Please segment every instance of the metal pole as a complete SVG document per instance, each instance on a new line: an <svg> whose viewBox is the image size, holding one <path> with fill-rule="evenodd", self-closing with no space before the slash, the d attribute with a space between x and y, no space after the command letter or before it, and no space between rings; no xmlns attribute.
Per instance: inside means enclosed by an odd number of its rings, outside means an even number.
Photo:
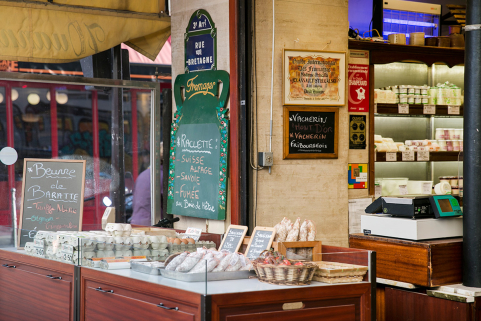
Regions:
<svg viewBox="0 0 481 321"><path fill-rule="evenodd" d="M18 235L17 226L17 222L16 203L16 190L17 189L13 188L11 190L11 197L12 225L12 229L14 246L16 247L18 243L18 238L17 240Z"/></svg>
<svg viewBox="0 0 481 321"><path fill-rule="evenodd" d="M464 191L464 205L463 210L464 214L463 231L464 235L463 248L463 285L471 287L481 287L481 204L480 200L481 182L481 135L480 131L481 127L481 27L481 0L467 0L466 23L465 74L464 125L464 175L466 187Z"/></svg>
<svg viewBox="0 0 481 321"><path fill-rule="evenodd" d="M114 179L111 185L111 191L112 201L115 207L115 222L120 223L125 223L126 219L125 214L125 186L124 177L125 173L124 162L124 124L123 101L123 89L115 86L112 90L112 101L111 146L111 165L113 170L118 173L117 182ZM120 45L112 48L113 58L113 66L112 79L122 79L122 67L121 50Z"/></svg>

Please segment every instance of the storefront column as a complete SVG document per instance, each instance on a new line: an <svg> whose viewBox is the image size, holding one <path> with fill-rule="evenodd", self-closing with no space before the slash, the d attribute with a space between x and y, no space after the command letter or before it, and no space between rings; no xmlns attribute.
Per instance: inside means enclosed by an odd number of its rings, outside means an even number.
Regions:
<svg viewBox="0 0 481 321"><path fill-rule="evenodd" d="M471 287L481 287L481 203L480 199L481 189L481 106L481 31L479 27L481 23L481 0L468 0L466 14L466 33L465 64L464 125L464 180L466 188L464 192L464 218L463 267L463 285Z"/></svg>

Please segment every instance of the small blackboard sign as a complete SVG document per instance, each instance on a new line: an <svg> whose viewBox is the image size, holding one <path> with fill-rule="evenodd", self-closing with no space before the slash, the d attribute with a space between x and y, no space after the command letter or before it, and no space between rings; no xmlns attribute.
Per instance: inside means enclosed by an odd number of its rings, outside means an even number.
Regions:
<svg viewBox="0 0 481 321"><path fill-rule="evenodd" d="M276 232L275 228L263 227L256 227L254 230L247 248L245 254L246 257L252 260L256 259L264 250L269 250L272 244L272 242L275 236Z"/></svg>
<svg viewBox="0 0 481 321"><path fill-rule="evenodd" d="M51 231L80 231L82 226L86 160L25 159L22 190L22 201L19 224L19 242L18 247L23 248L26 242L32 242L38 230Z"/></svg>
<svg viewBox="0 0 481 321"><path fill-rule="evenodd" d="M247 227L245 226L234 225L230 225L228 229L225 234L224 238L218 250L226 250L232 253L237 252L241 245L245 236L247 231Z"/></svg>
<svg viewBox="0 0 481 321"><path fill-rule="evenodd" d="M295 158L338 158L338 126L339 108L315 107L284 107L284 159Z"/></svg>

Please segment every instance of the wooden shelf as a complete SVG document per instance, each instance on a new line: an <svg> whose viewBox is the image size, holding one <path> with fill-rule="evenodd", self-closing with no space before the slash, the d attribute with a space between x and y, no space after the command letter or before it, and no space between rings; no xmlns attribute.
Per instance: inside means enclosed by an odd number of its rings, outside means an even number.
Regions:
<svg viewBox="0 0 481 321"><path fill-rule="evenodd" d="M409 114L398 114L398 104L381 104L377 103L377 114L385 114L392 115L407 116L411 115L418 116L426 116L424 117L433 116L453 116L451 117L463 116L464 112L464 106L460 106L460 115L448 115L448 105L436 105L436 114L432 115L427 114L423 114L423 105L417 104L409 104Z"/></svg>
<svg viewBox="0 0 481 321"><path fill-rule="evenodd" d="M361 50L370 50L370 64L384 64L396 62L423 62L430 66L435 63L444 63L450 67L457 65L464 64L464 49L423 46L417 46L393 44L389 44L376 42L353 40L349 40L348 47L350 49Z"/></svg>
<svg viewBox="0 0 481 321"><path fill-rule="evenodd" d="M430 161L436 162L445 161L462 161L463 159L463 152L454 151L450 151L448 152L444 151L442 152L430 152ZM386 162L386 152L377 152L376 155L376 162ZM402 162L402 152L397 152L397 161L395 162ZM417 159L417 155L415 155L415 159ZM416 162L418 161L413 161Z"/></svg>

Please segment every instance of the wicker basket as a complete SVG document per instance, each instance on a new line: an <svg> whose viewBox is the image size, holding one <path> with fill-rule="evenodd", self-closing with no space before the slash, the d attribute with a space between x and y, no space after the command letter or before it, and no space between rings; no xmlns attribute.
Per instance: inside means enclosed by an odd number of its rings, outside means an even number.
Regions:
<svg viewBox="0 0 481 321"><path fill-rule="evenodd" d="M367 266L356 265L333 262L327 262L314 262L318 268L315 272L313 280L332 284L336 283L340 283L361 282L367 272L368 268Z"/></svg>
<svg viewBox="0 0 481 321"><path fill-rule="evenodd" d="M253 262L254 269L259 280L266 283L278 285L303 285L310 284L315 272L317 268L317 265L310 262L303 262L303 265L276 265ZM294 264L298 261L288 260L293 264Z"/></svg>

